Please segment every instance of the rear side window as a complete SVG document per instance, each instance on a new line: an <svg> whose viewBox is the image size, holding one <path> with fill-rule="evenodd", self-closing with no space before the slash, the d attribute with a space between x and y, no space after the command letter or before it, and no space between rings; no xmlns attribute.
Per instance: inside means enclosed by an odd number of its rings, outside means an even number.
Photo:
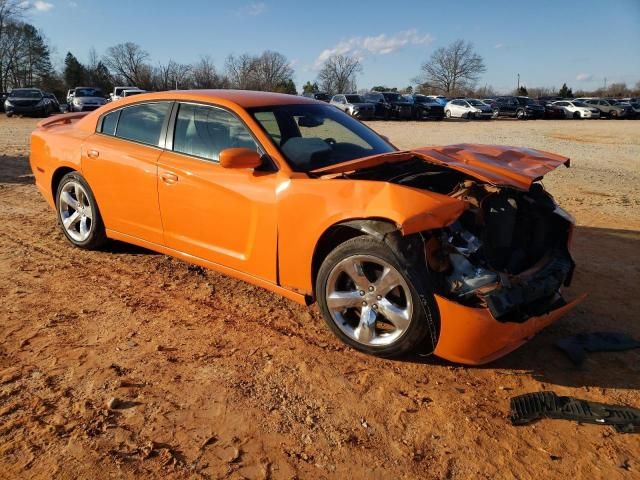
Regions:
<svg viewBox="0 0 640 480"><path fill-rule="evenodd" d="M187 104L180 104L178 114L176 119L173 146L174 151L218 162L221 150L242 147L257 150L257 146L248 130L239 119L227 111L219 108L201 105Z"/></svg>
<svg viewBox="0 0 640 480"><path fill-rule="evenodd" d="M117 110L108 114L103 118L101 127L99 131L104 134L111 135L115 135L118 118L121 110Z"/></svg>
<svg viewBox="0 0 640 480"><path fill-rule="evenodd" d="M117 124L116 135L118 137L154 146L158 146L165 118L169 110L171 104L168 102L161 102L157 103L141 104L123 108L120 113L120 117Z"/></svg>

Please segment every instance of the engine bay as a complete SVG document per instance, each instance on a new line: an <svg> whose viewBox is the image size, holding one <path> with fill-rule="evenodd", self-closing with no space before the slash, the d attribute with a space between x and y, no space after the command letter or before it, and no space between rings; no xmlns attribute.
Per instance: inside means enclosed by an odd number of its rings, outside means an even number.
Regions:
<svg viewBox="0 0 640 480"><path fill-rule="evenodd" d="M573 223L571 217L559 207L539 182L533 183L527 192L507 187L501 187L480 182L465 174L416 159L405 162L382 165L343 175L351 179L379 180L431 191L464 201L467 208L455 222L441 229L422 233L425 250L425 261L435 292L465 305L489 308L494 317L501 321L524 321L531 316L545 313L564 304L559 292L562 285L568 285L575 267L567 248Z"/></svg>

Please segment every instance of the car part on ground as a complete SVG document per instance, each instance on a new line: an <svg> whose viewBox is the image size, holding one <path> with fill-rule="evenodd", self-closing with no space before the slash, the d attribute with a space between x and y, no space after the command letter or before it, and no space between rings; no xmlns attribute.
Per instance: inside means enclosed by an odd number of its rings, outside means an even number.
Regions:
<svg viewBox="0 0 640 480"><path fill-rule="evenodd" d="M613 426L619 433L631 433L640 432L640 409L624 406L620 406L588 401L566 396L559 396L553 392L546 391L523 394L512 398L510 404L510 420L513 425L525 425L544 418L573 420L578 422Z"/></svg>
<svg viewBox="0 0 640 480"><path fill-rule="evenodd" d="M64 234L76 245L91 249L106 237L143 246L257 284L301 303L320 302L324 318L340 338L357 349L384 356L397 355L416 348L461 363L482 364L507 354L574 307L580 299L566 304L559 289L571 281L573 262L567 250L574 220L558 206L539 181L548 172L570 161L565 157L531 149L465 144L400 151L366 126L332 106L297 96L259 92L223 90L219 91L179 91L144 94L108 105L96 112L61 115L41 122L32 135L30 160L38 188L60 216ZM341 273L345 265L355 265L356 274ZM216 220L202 224L202 217Z"/></svg>
<svg viewBox="0 0 640 480"><path fill-rule="evenodd" d="M621 332L591 332L562 338L554 343L557 347L567 354L567 355L575 365L581 365L587 357L587 353L596 352L614 352L640 348L640 341L636 340L628 334Z"/></svg>

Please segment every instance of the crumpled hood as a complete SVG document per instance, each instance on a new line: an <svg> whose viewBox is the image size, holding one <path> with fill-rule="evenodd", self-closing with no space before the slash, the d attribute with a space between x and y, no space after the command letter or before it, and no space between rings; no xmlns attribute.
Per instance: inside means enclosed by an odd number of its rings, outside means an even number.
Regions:
<svg viewBox="0 0 640 480"><path fill-rule="evenodd" d="M506 186L528 191L534 182L561 165L570 166L570 158L548 152L533 149L495 145L469 144L458 144L449 146L427 147L376 155L314 170L310 173L317 175L326 175L359 170L386 163L393 163L419 157L426 162L450 168L468 175L478 180L497 186Z"/></svg>

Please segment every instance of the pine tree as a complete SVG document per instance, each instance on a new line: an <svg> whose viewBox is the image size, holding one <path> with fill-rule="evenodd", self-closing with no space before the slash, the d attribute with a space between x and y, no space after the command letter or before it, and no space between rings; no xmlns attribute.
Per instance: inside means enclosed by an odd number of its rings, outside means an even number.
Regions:
<svg viewBox="0 0 640 480"><path fill-rule="evenodd" d="M68 88L73 88L84 85L87 79L87 74L86 69L71 52L68 52L65 58L65 64L63 76L66 84Z"/></svg>
<svg viewBox="0 0 640 480"><path fill-rule="evenodd" d="M564 82L561 88L558 93L558 97L559 96L563 98L573 98L573 96L572 89L568 88L567 84L565 83Z"/></svg>

